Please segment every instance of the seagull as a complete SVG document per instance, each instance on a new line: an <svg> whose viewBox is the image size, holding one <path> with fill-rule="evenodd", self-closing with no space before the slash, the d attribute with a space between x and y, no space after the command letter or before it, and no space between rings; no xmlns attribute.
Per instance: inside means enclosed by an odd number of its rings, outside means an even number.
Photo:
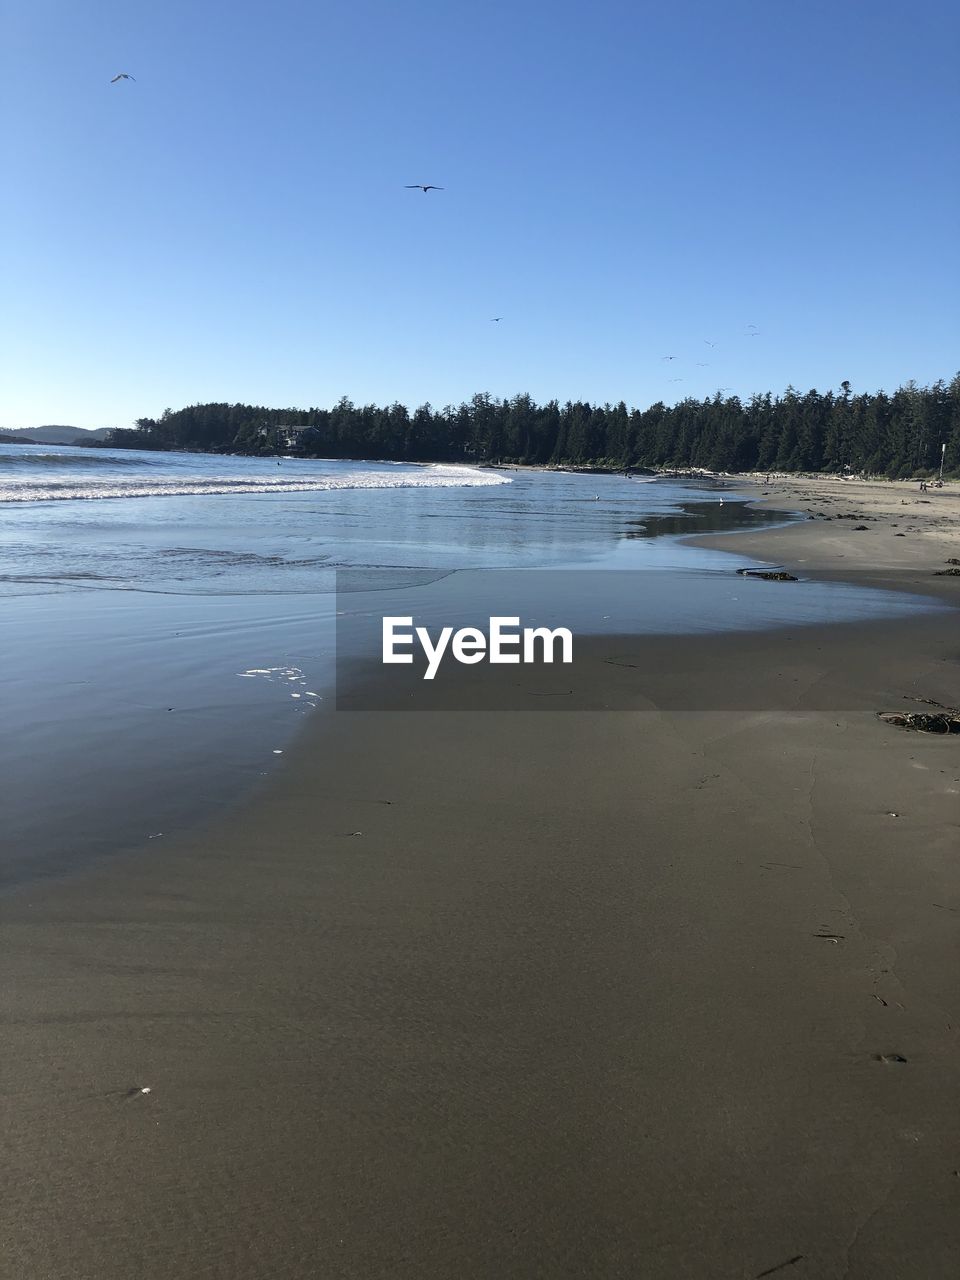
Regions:
<svg viewBox="0 0 960 1280"><path fill-rule="evenodd" d="M677 378L673 378L669 380L672 383L676 383L684 380L680 377Z"/></svg>
<svg viewBox="0 0 960 1280"><path fill-rule="evenodd" d="M419 189L425 194L431 190L444 190L445 188L433 185L434 184L405 184L407 189Z"/></svg>
<svg viewBox="0 0 960 1280"><path fill-rule="evenodd" d="M697 367L710 367L709 362L697 362Z"/></svg>
<svg viewBox="0 0 960 1280"><path fill-rule="evenodd" d="M122 80L128 80L135 81L135 77L127 73L119 73L111 79L110 83L112 84Z"/></svg>
<svg viewBox="0 0 960 1280"><path fill-rule="evenodd" d="M711 348L713 348L717 345L716 342L715 342L708 340L702 340L706 343L704 344L711 346Z"/></svg>
<svg viewBox="0 0 960 1280"><path fill-rule="evenodd" d="M501 321L503 317L495 317L491 318L491 322L499 322Z"/></svg>
<svg viewBox="0 0 960 1280"><path fill-rule="evenodd" d="M662 357L663 360L672 361L678 358L674 355L666 355Z"/></svg>

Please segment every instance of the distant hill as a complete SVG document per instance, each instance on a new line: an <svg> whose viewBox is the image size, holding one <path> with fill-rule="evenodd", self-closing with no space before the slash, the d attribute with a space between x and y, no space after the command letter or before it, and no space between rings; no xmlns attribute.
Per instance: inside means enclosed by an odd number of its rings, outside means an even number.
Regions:
<svg viewBox="0 0 960 1280"><path fill-rule="evenodd" d="M104 441L110 432L109 428L89 430L67 425L49 425L36 428L6 429L2 434L3 442L61 444L76 445Z"/></svg>

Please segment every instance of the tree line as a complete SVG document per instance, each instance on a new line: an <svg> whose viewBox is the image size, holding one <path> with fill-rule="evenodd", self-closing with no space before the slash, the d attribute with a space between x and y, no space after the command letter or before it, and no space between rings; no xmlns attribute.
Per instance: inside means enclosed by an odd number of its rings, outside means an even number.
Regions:
<svg viewBox="0 0 960 1280"><path fill-rule="evenodd" d="M783 394L684 399L671 407L660 401L641 411L624 403L595 405L582 401L537 403L526 393L505 400L478 393L468 402L437 410L427 403L412 411L400 404L359 406L344 397L331 409L276 409L241 404L211 403L164 411L159 419L140 418L133 429L116 429L105 442L114 447L383 460L418 462L518 463L610 469L704 469L712 471L806 471L851 472L892 477L930 476L938 471L944 455L944 474L960 473L960 372L950 381L922 387L910 382L894 391L854 394L848 381L838 391L801 393L789 386Z"/></svg>

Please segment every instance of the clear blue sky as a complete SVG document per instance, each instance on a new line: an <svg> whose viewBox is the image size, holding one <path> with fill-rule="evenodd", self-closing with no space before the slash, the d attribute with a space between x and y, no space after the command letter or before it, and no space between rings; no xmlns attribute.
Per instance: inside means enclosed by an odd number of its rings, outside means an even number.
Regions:
<svg viewBox="0 0 960 1280"><path fill-rule="evenodd" d="M0 59L3 270L0 277L0 425L129 425L135 417L210 399L309 407L348 395L357 402L455 403L477 391L645 404L712 392L828 388L848 377L858 391L950 376L960 367L960 179L958 175L960 12L954 0L660 0L469 0L150 0L8 0ZM427 196L402 186L415 181L445 186ZM137 82L108 83L121 70Z"/></svg>

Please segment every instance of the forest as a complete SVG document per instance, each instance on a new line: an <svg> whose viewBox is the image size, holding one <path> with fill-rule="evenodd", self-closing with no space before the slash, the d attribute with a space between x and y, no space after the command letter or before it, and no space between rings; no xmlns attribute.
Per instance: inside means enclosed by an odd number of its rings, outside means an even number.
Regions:
<svg viewBox="0 0 960 1280"><path fill-rule="evenodd" d="M604 469L704 469L712 471L846 472L891 477L923 477L960 472L960 372L952 380L922 387L910 382L893 392L854 393L847 381L835 392L785 390L782 394L685 399L670 407L661 401L645 409L629 409L625 403L595 405L581 401L537 403L526 393L505 400L478 393L469 402L437 409L426 403L412 411L400 404L359 406L344 397L333 408L283 409L228 403L198 404L137 421L134 428L114 430L105 443L114 447L422 462L515 463Z"/></svg>

